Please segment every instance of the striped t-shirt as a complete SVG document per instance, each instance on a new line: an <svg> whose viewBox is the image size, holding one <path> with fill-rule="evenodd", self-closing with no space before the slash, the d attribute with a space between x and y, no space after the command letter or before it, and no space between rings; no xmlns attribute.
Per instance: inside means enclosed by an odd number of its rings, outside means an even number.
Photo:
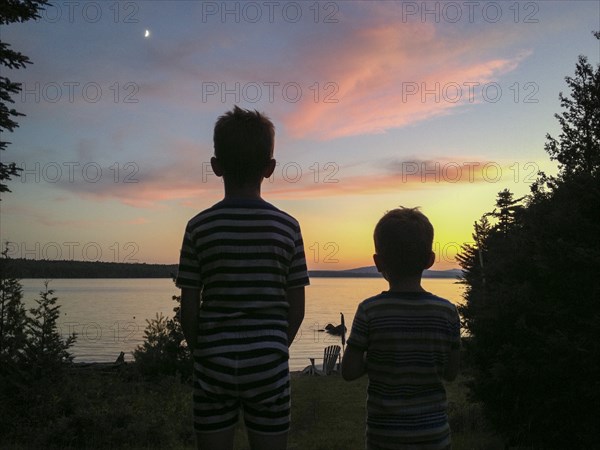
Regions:
<svg viewBox="0 0 600 450"><path fill-rule="evenodd" d="M460 345L460 323L456 307L448 301L427 292L397 293L388 291L365 300L358 306L347 345L366 352L367 370L369 380L367 400L367 440L370 448L402 449L407 448L432 449L445 449L450 443L450 431L448 423L446 394L442 381L442 376L450 351Z"/></svg>
<svg viewBox="0 0 600 450"><path fill-rule="evenodd" d="M192 218L188 223L184 235L176 284L180 288L202 289L201 303L198 320L198 340L195 353L197 357L235 353L273 350L288 354L287 328L288 303L286 299L286 289L301 287L309 284L301 232L298 222L294 218L263 200L225 199Z"/></svg>

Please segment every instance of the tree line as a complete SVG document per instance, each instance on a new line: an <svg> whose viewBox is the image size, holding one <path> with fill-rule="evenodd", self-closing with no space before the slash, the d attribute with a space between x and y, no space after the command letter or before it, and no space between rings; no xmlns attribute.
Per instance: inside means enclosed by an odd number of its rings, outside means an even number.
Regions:
<svg viewBox="0 0 600 450"><path fill-rule="evenodd" d="M177 273L177 265L137 263L124 263L93 261L55 260L38 260L19 258L10 260L13 275L18 278L41 278L45 279L64 278L171 278Z"/></svg>

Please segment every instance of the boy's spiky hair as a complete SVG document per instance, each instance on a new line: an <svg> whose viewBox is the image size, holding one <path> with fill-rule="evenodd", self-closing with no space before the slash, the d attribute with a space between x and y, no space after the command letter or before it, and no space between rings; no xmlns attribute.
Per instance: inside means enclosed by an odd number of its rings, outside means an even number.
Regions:
<svg viewBox="0 0 600 450"><path fill-rule="evenodd" d="M215 156L220 162L223 168L225 179L236 185L244 185L250 183L260 182L262 171L273 157L275 128L273 124L267 116L259 112L240 108L236 105L232 110L219 117L215 125L213 137Z"/></svg>
<svg viewBox="0 0 600 450"><path fill-rule="evenodd" d="M420 275L427 267L431 257L434 230L428 218L417 207L411 208L400 207L387 212L378 222L374 231L375 250L385 264L390 276L397 277Z"/></svg>

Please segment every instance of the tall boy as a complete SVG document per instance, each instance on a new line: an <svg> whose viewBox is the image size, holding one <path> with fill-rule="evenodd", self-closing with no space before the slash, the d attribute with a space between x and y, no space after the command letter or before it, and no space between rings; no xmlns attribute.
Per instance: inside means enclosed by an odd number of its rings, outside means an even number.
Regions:
<svg viewBox="0 0 600 450"><path fill-rule="evenodd" d="M433 228L427 217L416 209L400 208L388 212L377 224L374 234L375 247L374 262L389 284L389 290L363 301L358 307L342 363L342 376L348 381L356 379L366 372L368 376L366 449L411 449L436 450L450 448L450 430L448 425L446 396L442 379L453 380L458 373L460 334L459 318L456 308L448 301L425 291L421 286L422 271L432 266L435 256L432 250Z"/></svg>
<svg viewBox="0 0 600 450"><path fill-rule="evenodd" d="M233 448L234 429L238 421L239 409L243 410L248 437L252 449L286 449L290 407L288 351L304 317L304 287L309 283L300 228L297 220L261 199L261 182L274 172L274 125L265 115L236 107L219 118L214 129L214 157L210 160L213 172L224 179L224 199L193 217L187 224L182 245L177 284L182 290L181 303L181 317L184 334L194 357L194 424L199 449L214 450Z"/></svg>

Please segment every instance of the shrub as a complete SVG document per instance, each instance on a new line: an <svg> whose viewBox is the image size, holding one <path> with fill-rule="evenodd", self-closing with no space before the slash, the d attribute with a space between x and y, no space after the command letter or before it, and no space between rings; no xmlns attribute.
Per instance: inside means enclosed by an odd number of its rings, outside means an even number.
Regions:
<svg viewBox="0 0 600 450"><path fill-rule="evenodd" d="M133 353L137 365L141 373L148 376L163 375L178 375L184 380L188 380L192 374L192 359L184 337L180 322L178 318L180 297L174 295L172 299L178 303L174 309L175 315L172 319L157 313L154 319L146 320L147 325L144 334L144 342Z"/></svg>

